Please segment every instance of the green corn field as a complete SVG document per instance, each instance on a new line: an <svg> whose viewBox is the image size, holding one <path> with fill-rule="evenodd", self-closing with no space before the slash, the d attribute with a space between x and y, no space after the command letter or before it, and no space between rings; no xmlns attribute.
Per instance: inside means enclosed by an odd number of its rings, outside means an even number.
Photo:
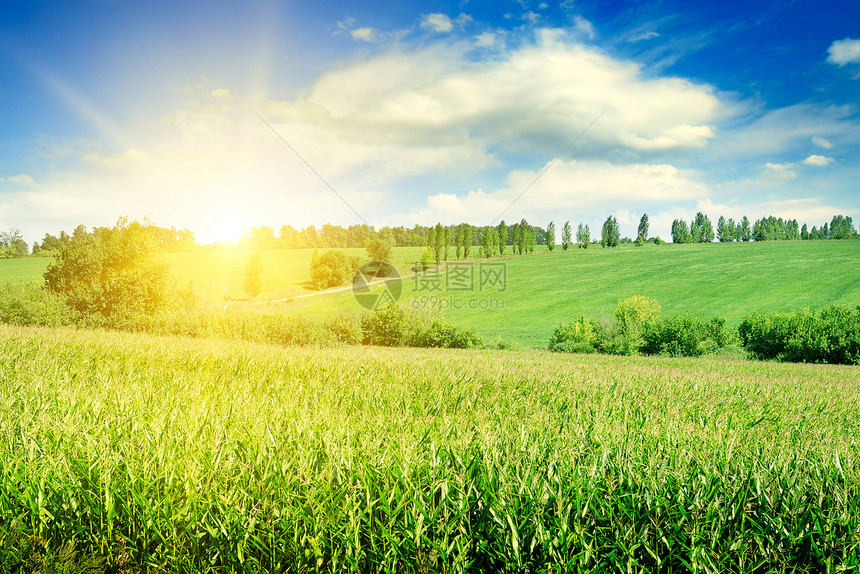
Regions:
<svg viewBox="0 0 860 574"><path fill-rule="evenodd" d="M19 571L13 549L34 544L42 554L103 563L104 572L858 572L860 559L860 372L857 368L722 360L560 355L538 352L426 350L345 347L317 349L86 331L0 327L0 572Z"/></svg>

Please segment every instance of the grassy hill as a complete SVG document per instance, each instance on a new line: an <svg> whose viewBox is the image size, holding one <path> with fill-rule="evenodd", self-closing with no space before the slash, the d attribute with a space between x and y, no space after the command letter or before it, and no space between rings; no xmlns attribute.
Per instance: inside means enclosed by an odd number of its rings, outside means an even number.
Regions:
<svg viewBox="0 0 860 574"><path fill-rule="evenodd" d="M71 543L81 557L103 553L124 572L146 571L197 572L230 571L446 572L515 570L519 572L668 571L750 572L839 571L860 560L856 534L860 528L859 371L852 367L693 359L556 355L550 353L344 347L317 349L79 330L0 327L0 461L0 562L13 571Z"/></svg>
<svg viewBox="0 0 860 574"><path fill-rule="evenodd" d="M832 304L860 306L860 241L779 242L654 246L546 252L489 261L505 263L507 279L504 292L492 288L482 291L426 290L411 276L404 277L402 302L419 307L436 304L446 307L446 317L458 324L474 328L486 339L502 338L538 347L545 346L554 327L559 323L584 315L600 318L610 318L618 302L633 295L643 295L656 299L663 307L663 315L692 314L702 319L718 316L735 326L747 313L799 310L805 307L818 308ZM336 309L358 309L348 293L320 301L307 299L288 304L261 306L265 312L289 312L321 317Z"/></svg>
<svg viewBox="0 0 860 574"><path fill-rule="evenodd" d="M662 305L664 315L690 313L704 320L719 315L735 326L747 313L797 310L831 305L860 305L860 241L778 242L648 246L547 252L540 251L528 256L509 256L484 262L505 265L504 291L493 287L478 289L481 261L474 261L475 289L457 290L446 288L445 272L441 272L441 290L427 290L408 268L421 255L422 248L396 248L393 256L403 278L403 301L406 305L443 307L448 320L476 329L486 340L498 338L543 348L556 324L584 315L608 319L619 301L636 294L652 297ZM223 294L241 295L244 266L251 252L230 250L172 254L168 256L174 276L181 287L192 281L197 289L217 297ZM314 250L264 250L263 290L257 301L312 295L307 272ZM362 310L348 291L276 304L242 303L244 307L258 312L300 314L320 319L337 309ZM48 259L0 260L0 281L40 281ZM351 249L347 253L364 256L364 249Z"/></svg>

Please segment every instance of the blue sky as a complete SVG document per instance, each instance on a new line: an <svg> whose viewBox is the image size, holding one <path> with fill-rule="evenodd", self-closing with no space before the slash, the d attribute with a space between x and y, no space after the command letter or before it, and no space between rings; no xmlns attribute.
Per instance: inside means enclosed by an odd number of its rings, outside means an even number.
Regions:
<svg viewBox="0 0 860 574"><path fill-rule="evenodd" d="M0 19L0 103L5 111L0 136L0 229L20 228L29 242L77 225L109 225L121 216L148 217L160 225L192 228L200 241L234 239L250 225L369 224L495 223L496 219L588 223L596 230L610 213L618 218L624 234L633 236L640 214L648 212L653 233L668 236L672 219L703 211L712 218L777 215L819 225L839 212L860 219L860 7L855 0L776 2L613 2L585 0L420 2L291 1L287 2L86 0L67 2L5 0Z"/></svg>

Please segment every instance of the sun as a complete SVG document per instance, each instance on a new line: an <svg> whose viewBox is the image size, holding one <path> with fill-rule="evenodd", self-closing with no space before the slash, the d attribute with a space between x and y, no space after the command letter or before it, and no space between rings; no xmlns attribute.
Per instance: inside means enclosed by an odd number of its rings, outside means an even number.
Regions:
<svg viewBox="0 0 860 574"><path fill-rule="evenodd" d="M243 209L237 206L235 209L224 208L206 213L202 213L195 231L195 237L198 244L237 242L241 240L244 232L255 224L248 221Z"/></svg>

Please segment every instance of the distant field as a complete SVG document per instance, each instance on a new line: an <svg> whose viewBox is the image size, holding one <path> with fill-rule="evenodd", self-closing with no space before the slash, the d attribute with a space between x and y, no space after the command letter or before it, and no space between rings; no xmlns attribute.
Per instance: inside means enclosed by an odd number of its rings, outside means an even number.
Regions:
<svg viewBox="0 0 860 574"><path fill-rule="evenodd" d="M0 281L13 283L28 282L39 282L43 281L43 275L49 264L54 259L50 258L25 258L21 259L6 259L0 260Z"/></svg>
<svg viewBox="0 0 860 574"><path fill-rule="evenodd" d="M442 290L425 289L408 267L421 256L422 248L395 248L394 259L404 279L402 301L408 305L444 307L448 320L475 329L487 340L498 338L544 348L555 325L582 315L610 318L618 301L637 294L657 299L666 315L690 313L704 320L719 315L735 326L747 313L801 310L831 305L860 305L860 241L779 242L649 246L545 252L489 260L490 264L504 263L506 275L503 292L491 287L478 291L479 261L475 262L475 290L445 290L445 274L440 277ZM191 281L198 290L218 298L224 295L241 296L244 267L251 252L238 250L169 254L169 259L176 282L184 288ZM263 290L257 301L295 297L314 293L309 284L308 269L314 250L264 250ZM348 290L337 294L308 297L278 304L242 303L243 307L260 312L302 314L319 320L338 309L362 311ZM0 260L0 281L40 281L49 259ZM364 256L364 249L349 249L350 254Z"/></svg>
<svg viewBox="0 0 860 574"><path fill-rule="evenodd" d="M233 249L166 254L173 276L179 286L184 288L190 282L201 291L234 296L243 296L244 266L254 251ZM264 250L262 254L264 263L263 288L259 299L269 299L287 297L311 292L308 272L314 249L293 250ZM45 269L53 259L47 258L0 260L0 281L19 282L42 282ZM417 247L394 248L394 264L406 274L412 263L420 258L423 248ZM348 255L366 256L366 250L362 248L343 249ZM319 254L324 253L330 249L319 249Z"/></svg>
<svg viewBox="0 0 860 574"><path fill-rule="evenodd" d="M610 318L618 302L633 295L654 297L662 306L664 315L690 313L704 320L719 315L735 326L747 313L799 310L805 307L818 308L829 305L860 305L860 241L804 241L692 245L672 245L546 252L505 258L507 278L505 291L432 291L420 288L413 276L405 276L403 301L419 307L435 303L446 307L446 317L460 325L474 328L486 339L501 338L543 348L557 323L583 315ZM290 304L260 306L266 312L292 312L321 317L336 309L359 309L348 293L316 304L313 298Z"/></svg>
<svg viewBox="0 0 860 574"><path fill-rule="evenodd" d="M858 368L694 359L554 355L550 353L344 347L313 349L74 330L0 327L0 461L0 554L13 551L8 536L15 516L24 535L38 535L54 548L73 539L79 551L129 556L142 571L200 572L204 571L487 572L663 571L744 572L837 571L860 560L860 457L860 372Z"/></svg>

